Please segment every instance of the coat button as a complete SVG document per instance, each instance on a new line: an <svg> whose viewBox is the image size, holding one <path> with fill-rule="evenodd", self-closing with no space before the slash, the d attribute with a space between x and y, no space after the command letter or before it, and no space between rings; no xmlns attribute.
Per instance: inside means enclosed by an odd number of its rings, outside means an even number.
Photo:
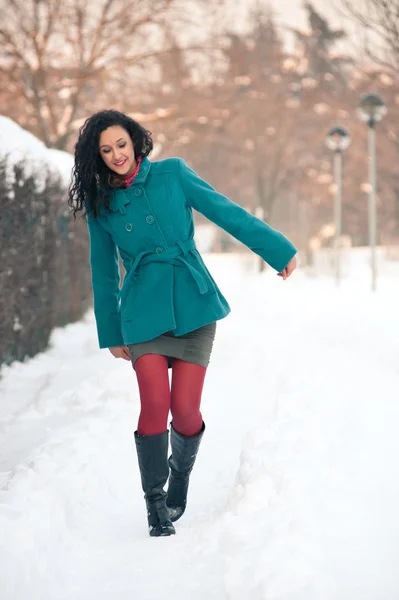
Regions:
<svg viewBox="0 0 399 600"><path fill-rule="evenodd" d="M155 219L152 215L148 215L146 218L146 223L150 225L154 223Z"/></svg>
<svg viewBox="0 0 399 600"><path fill-rule="evenodd" d="M156 249L156 253L159 254L161 254L164 250L164 248L162 247L157 247Z"/></svg>
<svg viewBox="0 0 399 600"><path fill-rule="evenodd" d="M138 197L142 196L143 192L144 191L140 188L136 188L134 194L135 192L135 196Z"/></svg>
<svg viewBox="0 0 399 600"><path fill-rule="evenodd" d="M131 223L126 223L125 227L126 231L131 232L133 229L133 224Z"/></svg>

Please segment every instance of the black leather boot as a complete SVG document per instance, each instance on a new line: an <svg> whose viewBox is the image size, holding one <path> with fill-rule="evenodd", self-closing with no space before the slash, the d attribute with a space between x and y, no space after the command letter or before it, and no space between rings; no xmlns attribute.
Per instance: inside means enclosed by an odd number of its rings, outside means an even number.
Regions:
<svg viewBox="0 0 399 600"><path fill-rule="evenodd" d="M165 503L166 497L166 493L163 489L169 476L168 458L168 443L169 431L163 432L165 433L149 436L143 436L135 432L135 440L143 490L147 508L147 514L150 536L154 537L167 536L175 534L175 530L170 518L168 510Z"/></svg>
<svg viewBox="0 0 399 600"><path fill-rule="evenodd" d="M166 503L168 508L171 521L175 522L182 516L186 508L188 487L190 475L194 465L199 447L205 428L205 423L203 423L201 431L197 435L191 436L184 436L176 431L171 423L171 446L172 452L169 461L170 472Z"/></svg>

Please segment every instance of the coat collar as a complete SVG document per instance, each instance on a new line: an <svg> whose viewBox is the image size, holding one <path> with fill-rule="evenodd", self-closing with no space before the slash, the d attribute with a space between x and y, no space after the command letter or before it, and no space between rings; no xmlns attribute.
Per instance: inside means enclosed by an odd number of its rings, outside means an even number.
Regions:
<svg viewBox="0 0 399 600"><path fill-rule="evenodd" d="M145 156L142 161L138 175L137 175L132 183L132 187L139 184L143 184L146 180L149 173L151 167L151 163L149 159Z"/></svg>
<svg viewBox="0 0 399 600"><path fill-rule="evenodd" d="M113 212L120 212L125 215L126 213L125 205L129 203L131 199L131 195L128 191L133 187L145 183L151 167L151 163L147 157L144 157L141 164L139 172L129 188L125 189L113 190L110 202L110 210Z"/></svg>

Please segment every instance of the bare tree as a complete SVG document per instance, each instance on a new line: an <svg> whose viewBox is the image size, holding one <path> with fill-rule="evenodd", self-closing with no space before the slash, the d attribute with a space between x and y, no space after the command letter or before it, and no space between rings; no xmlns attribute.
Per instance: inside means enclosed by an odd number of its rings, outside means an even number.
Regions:
<svg viewBox="0 0 399 600"><path fill-rule="evenodd" d="M49 146L65 149L77 123L89 110L108 105L111 97L116 108L123 106L125 96L139 93L141 82L156 78L156 59L169 50L163 34L169 28L188 21L184 0L45 0L9 0L0 28L0 76L5 90L3 96L10 117L16 116L19 123L37 134ZM201 4L206 6L208 0L202 0Z"/></svg>
<svg viewBox="0 0 399 600"><path fill-rule="evenodd" d="M364 32L364 47L367 57L380 66L391 69L397 72L399 68L399 0L362 0L361 6L356 5L350 0L341 0L341 4L346 15L348 16L362 28Z"/></svg>

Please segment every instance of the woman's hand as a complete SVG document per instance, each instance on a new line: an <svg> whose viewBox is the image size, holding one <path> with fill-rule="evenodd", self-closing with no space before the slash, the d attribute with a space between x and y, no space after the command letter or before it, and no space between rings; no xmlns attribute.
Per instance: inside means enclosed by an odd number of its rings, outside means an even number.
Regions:
<svg viewBox="0 0 399 600"><path fill-rule="evenodd" d="M288 265L277 275L283 278L283 280L287 279L292 273L295 269L297 265L296 257L295 256L289 261Z"/></svg>
<svg viewBox="0 0 399 600"><path fill-rule="evenodd" d="M130 355L128 347L123 345L123 346L112 347L108 349L114 357L117 358L121 358L130 361Z"/></svg>

